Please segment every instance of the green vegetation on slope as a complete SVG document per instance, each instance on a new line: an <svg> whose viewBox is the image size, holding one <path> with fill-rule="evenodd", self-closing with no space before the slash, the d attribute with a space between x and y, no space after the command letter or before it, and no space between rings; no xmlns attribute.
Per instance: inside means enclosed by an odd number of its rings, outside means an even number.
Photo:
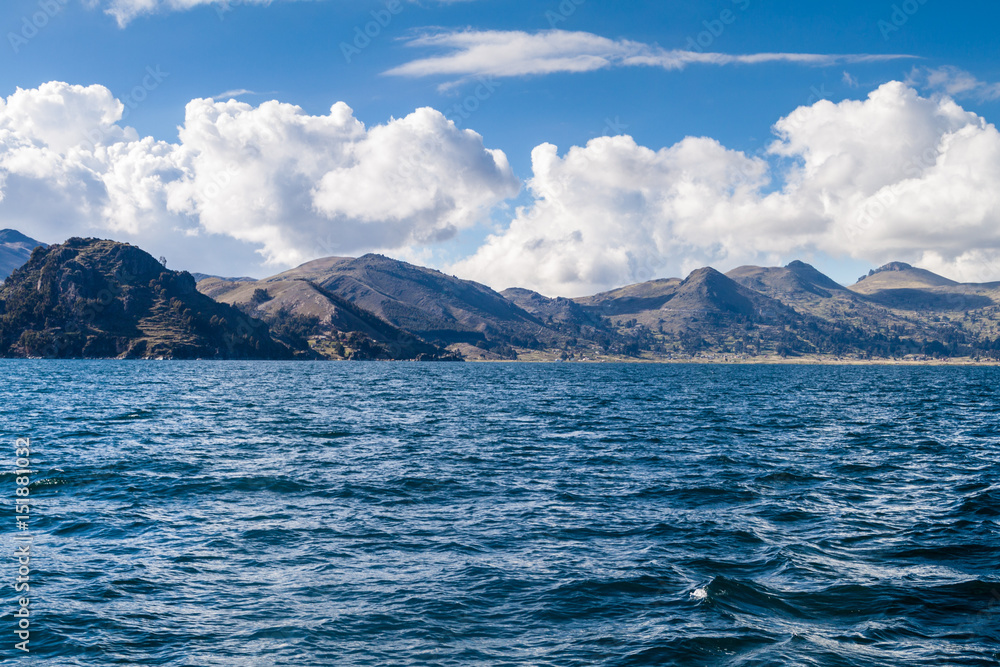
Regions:
<svg viewBox="0 0 1000 667"><path fill-rule="evenodd" d="M27 263L15 271L0 289L0 356L68 357L280 359L293 357L292 349L272 338L266 324L224 304L220 304L197 292L192 275L168 270L147 253L133 246L104 240L74 238L61 245L35 249Z"/></svg>

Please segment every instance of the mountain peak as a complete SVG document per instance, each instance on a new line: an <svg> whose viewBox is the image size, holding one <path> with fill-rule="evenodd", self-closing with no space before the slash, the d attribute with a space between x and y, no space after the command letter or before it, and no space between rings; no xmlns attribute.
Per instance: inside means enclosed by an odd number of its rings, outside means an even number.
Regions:
<svg viewBox="0 0 1000 667"><path fill-rule="evenodd" d="M883 265L877 269L870 271L869 275L890 271L900 271L913 270L913 266L904 262L894 261Z"/></svg>
<svg viewBox="0 0 1000 667"><path fill-rule="evenodd" d="M704 267L691 272L688 276L677 288L676 294L663 308L682 310L693 312L729 312L751 317L755 309L753 303L740 285L727 276L710 267Z"/></svg>
<svg viewBox="0 0 1000 667"><path fill-rule="evenodd" d="M0 232L0 280L6 279L13 271L27 262L33 250L37 247L45 248L47 245L31 238L16 230L3 228Z"/></svg>
<svg viewBox="0 0 1000 667"><path fill-rule="evenodd" d="M15 229L6 229L0 230L0 244L24 244L32 246L30 247L44 246L46 245L29 237Z"/></svg>
<svg viewBox="0 0 1000 667"><path fill-rule="evenodd" d="M806 290L812 292L816 292L816 288L820 288L833 291L844 290L845 288L825 274L820 271L810 264L798 260L794 260L784 267L790 271L802 281L801 287Z"/></svg>
<svg viewBox="0 0 1000 667"><path fill-rule="evenodd" d="M714 282L720 279L730 280L726 276L715 269L711 267L703 267L693 271L682 281L682 285L690 283Z"/></svg>
<svg viewBox="0 0 1000 667"><path fill-rule="evenodd" d="M835 293L845 291L844 287L809 264L796 259L783 267L742 266L727 272L727 276L747 288L778 299L789 299L795 302L812 299L816 297L829 298Z"/></svg>
<svg viewBox="0 0 1000 667"><path fill-rule="evenodd" d="M877 269L870 270L868 274L861 277L851 289L860 293L868 293L888 289L922 289L957 285L957 282L934 273L925 269L918 268L904 262L893 261L883 265Z"/></svg>
<svg viewBox="0 0 1000 667"><path fill-rule="evenodd" d="M527 346L558 338L562 335L545 328L530 314L500 294L484 285L447 275L439 271L377 254L366 254L356 259L332 262L326 269L312 278L320 287L383 319L395 327L407 331L428 342L443 346L454 344L504 344L508 341L517 341Z"/></svg>
<svg viewBox="0 0 1000 667"><path fill-rule="evenodd" d="M12 273L0 289L0 356L105 357L144 358L290 358L293 352L272 338L265 323L249 318L231 306L220 304L197 292L191 274L169 270L140 248L127 244L91 238L73 238L64 243L33 252L28 262Z"/></svg>
<svg viewBox="0 0 1000 667"><path fill-rule="evenodd" d="M808 270L816 270L813 266L807 263L803 262L799 260L794 260L785 266L786 269L797 270L807 269Z"/></svg>

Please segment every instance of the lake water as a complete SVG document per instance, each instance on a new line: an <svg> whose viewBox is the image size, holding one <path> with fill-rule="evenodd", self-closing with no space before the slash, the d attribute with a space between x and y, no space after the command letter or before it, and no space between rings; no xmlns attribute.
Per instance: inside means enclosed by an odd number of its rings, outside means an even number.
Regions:
<svg viewBox="0 0 1000 667"><path fill-rule="evenodd" d="M998 665L1000 649L1000 368L214 362L2 361L0 420L8 446L0 482L8 511L0 556L0 583L6 592L0 635L2 664L189 666L224 665ZM33 537L30 570L30 654L16 650L16 547L24 536ZM32 438L28 531L15 528L15 443L17 437Z"/></svg>

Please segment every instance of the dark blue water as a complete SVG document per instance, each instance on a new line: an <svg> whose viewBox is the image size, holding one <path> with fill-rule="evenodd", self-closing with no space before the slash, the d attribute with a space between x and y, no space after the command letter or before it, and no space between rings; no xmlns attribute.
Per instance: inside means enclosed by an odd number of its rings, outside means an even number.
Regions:
<svg viewBox="0 0 1000 667"><path fill-rule="evenodd" d="M13 472L0 475L7 510L0 554L0 583L6 592L0 634L2 664L97 665L997 665L1000 651L1000 370L983 368L447 364L3 361L0 420L7 447L4 469L13 470L15 436L33 439L31 655L14 650Z"/></svg>

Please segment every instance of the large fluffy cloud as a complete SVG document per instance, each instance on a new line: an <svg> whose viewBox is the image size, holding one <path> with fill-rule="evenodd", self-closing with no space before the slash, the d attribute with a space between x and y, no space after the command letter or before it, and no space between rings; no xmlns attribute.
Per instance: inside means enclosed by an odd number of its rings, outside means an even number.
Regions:
<svg viewBox="0 0 1000 667"><path fill-rule="evenodd" d="M60 240L66 227L135 236L169 229L182 234L214 233L256 244L271 263L287 265L324 255L407 248L446 239L487 215L496 204L516 194L519 186L502 152L485 148L478 133L458 129L436 110L425 108L379 126L366 128L343 102L334 105L327 116L310 116L298 107L273 101L256 106L234 101L195 100L188 104L178 144L138 137L134 130L119 125L124 106L101 86L80 87L52 81L34 90L19 90L0 105L0 216L5 224Z"/></svg>
<svg viewBox="0 0 1000 667"><path fill-rule="evenodd" d="M529 204L516 210L511 221L450 270L499 288L520 285L555 295L577 295L664 275L681 275L706 263L724 269L743 263L771 263L819 253L873 263L902 259L968 282L1000 278L1000 132L946 96L922 97L910 86L892 81L861 100L823 101L796 109L774 124L775 140L758 156L734 151L709 138L688 138L660 150L643 147L627 136L603 137L561 153L549 143L533 149ZM365 127L342 102L318 117L276 100L258 105L201 99L189 103L177 143L142 137L120 122L125 108L106 88L53 82L0 99L0 226L14 227L48 242L85 232L132 241L159 253L204 252L186 264L252 273L254 249L275 265L287 266L319 256L382 251L411 258L425 256L444 241L487 220L520 190L503 152L486 148L479 134L457 128L438 112L427 108L377 126Z"/></svg>
<svg viewBox="0 0 1000 667"><path fill-rule="evenodd" d="M1000 177L1000 135L994 126L945 97L927 99L902 83L886 83L861 101L821 102L795 110L775 124L776 137L763 159L728 150L713 140L690 138L657 152L637 145L628 137L598 138L559 157L555 146L543 145L533 151L533 176L528 185L536 201L520 210L508 229L491 237L475 254L452 267L457 273L498 286L527 285L549 294L575 295L660 275L681 275L695 266L711 263L723 268L751 261L765 262L818 251L877 263L894 259L908 260L957 278L976 281L1000 278L1000 191L994 186Z"/></svg>
<svg viewBox="0 0 1000 667"><path fill-rule="evenodd" d="M687 138L673 147L655 151L637 145L630 137L604 137L593 140L584 148L573 148L561 159L552 144L541 145L532 152L533 176L528 185L536 200L532 206L520 210L507 231L491 238L474 256L458 264L454 270L498 286L527 285L549 294L583 294L611 286L652 278L658 274L703 265L727 236L737 233L738 223L715 209L719 206L755 205L758 188L766 182L766 163L727 149L712 139Z"/></svg>

